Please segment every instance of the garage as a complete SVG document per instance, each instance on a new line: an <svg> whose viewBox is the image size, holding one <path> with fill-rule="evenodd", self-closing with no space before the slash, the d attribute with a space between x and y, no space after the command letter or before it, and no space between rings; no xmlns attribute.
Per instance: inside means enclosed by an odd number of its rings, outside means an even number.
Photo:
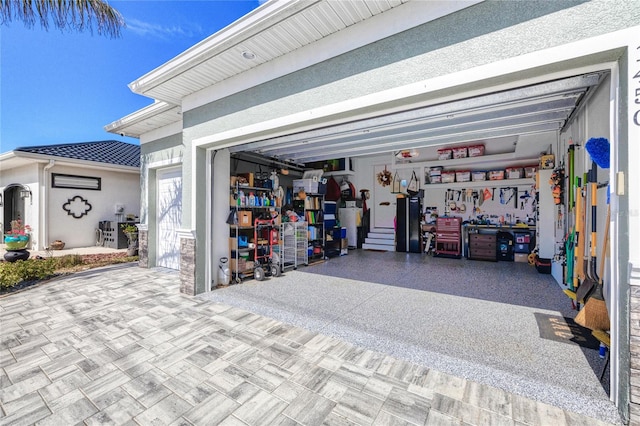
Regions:
<svg viewBox="0 0 640 426"><path fill-rule="evenodd" d="M383 266L390 259L406 281L413 271L428 277L426 266L448 265L448 269L432 276L433 285L454 287L456 270L461 278L486 274L501 282L526 275L531 288L538 282L573 312L574 270L603 279L605 304L610 320L609 396L625 422L638 414L630 398L640 377L630 365L635 357L632 340L640 328L630 315L637 278L636 251L630 238L637 226L635 189L637 174L630 165L638 148L628 142L639 134L634 114L639 12L625 2L455 2L347 2L269 2L246 17L131 84L132 91L154 99L154 104L107 126L109 131L138 136L151 162L181 164L183 183L179 258L193 263L193 270L181 275L190 294L219 294L219 261L225 257L251 272L257 259L238 255L271 238L254 232L260 209L276 213L283 226L296 213L294 223L307 222L301 256L307 266L281 264L285 275L263 282L264 295L277 291L277 282L299 273L329 276L358 272L367 264ZM596 166L585 145L593 139L607 139L610 167ZM471 299L474 303L491 297L509 307L503 296L509 291L487 286L488 292ZM438 241L439 220L451 220L448 238ZM236 276L242 284L226 288L256 288L254 277ZM150 234L162 217L145 213ZM148 184L149 207L163 196ZM352 218L341 217L340 209L356 209L355 233ZM435 235L434 257L425 248L434 227ZM417 222L410 200L418 197ZM277 252L277 263L287 259L287 253ZM555 306L540 305L536 309L558 310ZM277 186L270 173L277 173Z"/></svg>
<svg viewBox="0 0 640 426"><path fill-rule="evenodd" d="M332 236L330 242L324 241L324 259L319 262L312 249L316 224L308 223L314 205L294 219L309 229L308 259L301 268L281 262L284 275L267 280L268 289L257 285L249 273L240 282L248 288L217 289L208 298L287 320L298 319L301 326L316 326L379 350L397 349L399 356L415 356L444 371L484 381L489 373L492 384L518 392L527 386L529 394L543 399L550 388L571 407L612 414L605 398L610 389L609 371L598 355L598 343L586 329L583 335L571 320L575 315L571 299L563 292L573 281L567 283L567 263L573 263L574 256L564 253L567 235L575 225L575 202L570 208L569 193L579 191L599 206L594 210L600 233L607 219L606 184L609 170L594 168L600 188L593 195L581 181L580 188L565 187L560 202L554 203L551 176L562 171L567 182L585 178L594 165L584 146L586 132L609 135L611 73L606 69L513 88L368 119L258 141L229 148L232 210L252 212L254 218L263 209L277 212L286 227L291 206L300 195L297 187L305 170L300 164L323 168L319 188L323 180L350 181L356 190L340 191L339 198L332 197L327 183L319 197L336 203L335 214L342 229L350 227L340 214L350 202L362 216L363 201L370 211L367 230L379 238L347 241L342 252L330 251L337 234L328 230L333 210L324 209L324 232ZM418 250L399 248L398 204L401 199L410 198L407 189L414 172L419 178L419 229L436 227L436 217L461 218L456 248L437 253L437 236L433 253L425 253L426 233L418 232ZM258 193L271 172L279 173L278 182L293 199L265 207L237 199L240 194ZM469 246L473 235L494 236L503 232L512 237L509 246L520 246L519 251L501 254L494 238L493 257L472 259ZM386 296L368 296L353 302L359 315L345 315L347 296L334 287L339 281L359 288L374 283L388 288L371 286L369 292ZM547 331L573 339L586 339L577 354L542 337ZM230 257L234 260L232 276L254 266L236 266L242 249L235 238L243 234L231 225ZM439 173L453 170L453 181L429 180L435 168ZM417 317L428 321L417 335L406 332ZM585 371L559 360L577 357L586 359ZM477 180L466 177L457 182L459 170L485 176ZM322 293L340 293L341 303L325 301ZM306 200L317 198L313 179L305 194ZM528 266L531 254L544 259L543 264ZM360 199L360 188L370 188L371 198ZM462 157L444 152L461 148L468 150ZM596 235L592 243L602 249L605 239ZM389 185L382 185L379 177L388 171ZM475 193L490 193L481 205ZM499 180L490 178L490 170L503 173ZM297 300L295 286L302 287L303 300ZM251 231L243 236L249 244L255 243ZM476 226L479 218L488 219L488 224ZM448 351L459 354L445 362ZM399 349L418 345L407 354ZM469 157L469 149L483 151ZM292 280L288 267L297 270ZM384 299L395 300L385 307ZM420 299L422 307L412 307Z"/></svg>

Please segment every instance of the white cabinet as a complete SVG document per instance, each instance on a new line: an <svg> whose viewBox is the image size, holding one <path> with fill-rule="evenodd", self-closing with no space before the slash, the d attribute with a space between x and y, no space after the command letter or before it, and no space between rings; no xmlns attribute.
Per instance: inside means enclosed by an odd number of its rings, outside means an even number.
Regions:
<svg viewBox="0 0 640 426"><path fill-rule="evenodd" d="M555 252L555 219L557 206L554 203L552 191L550 184L548 183L553 171L552 169L538 170L539 175L538 180L539 184L538 193L539 198L538 203L538 215L536 225L537 233L538 255L541 258L553 259Z"/></svg>

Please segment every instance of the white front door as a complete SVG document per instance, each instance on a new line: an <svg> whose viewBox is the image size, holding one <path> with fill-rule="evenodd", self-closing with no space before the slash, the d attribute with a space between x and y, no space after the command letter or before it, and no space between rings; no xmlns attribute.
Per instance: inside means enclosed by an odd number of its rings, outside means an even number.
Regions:
<svg viewBox="0 0 640 426"><path fill-rule="evenodd" d="M157 200L157 257L156 266L178 270L180 263L180 242L176 231L181 227L182 217L182 177L180 168L173 168L165 170L159 170L157 173L157 189L158 193Z"/></svg>
<svg viewBox="0 0 640 426"><path fill-rule="evenodd" d="M373 201L373 205L367 206L372 209L372 222L374 228L394 228L394 220L396 213L396 194L391 193L392 185L382 186L377 179L378 173L385 172L385 165L379 165L374 167L374 190L372 195ZM389 166L386 166L387 171L391 170Z"/></svg>

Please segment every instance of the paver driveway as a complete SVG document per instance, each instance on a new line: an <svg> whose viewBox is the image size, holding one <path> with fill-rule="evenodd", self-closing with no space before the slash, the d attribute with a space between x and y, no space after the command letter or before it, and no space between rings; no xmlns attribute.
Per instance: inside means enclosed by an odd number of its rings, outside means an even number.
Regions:
<svg viewBox="0 0 640 426"><path fill-rule="evenodd" d="M56 425L87 424L320 425L372 424L381 425L489 424L600 425L605 423L496 389L400 360L233 307L180 295L178 274L126 265L84 272L49 282L24 292L9 295L0 299L1 342L0 361L2 424L45 424Z"/></svg>

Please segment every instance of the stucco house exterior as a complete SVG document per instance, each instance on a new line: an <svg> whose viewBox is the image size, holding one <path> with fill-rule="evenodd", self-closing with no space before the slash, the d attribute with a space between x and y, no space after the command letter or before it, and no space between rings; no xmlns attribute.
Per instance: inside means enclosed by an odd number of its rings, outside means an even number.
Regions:
<svg viewBox="0 0 640 426"><path fill-rule="evenodd" d="M137 218L140 207L140 175L139 170L140 146L113 140L103 141L22 147L0 155L0 192L2 196L0 210L4 232L10 230L12 220L19 219L32 228L30 248L34 250L42 250L56 240L64 241L66 249L93 246L99 241L98 231L100 222L107 221L112 222L125 221L127 216Z"/></svg>
<svg viewBox="0 0 640 426"><path fill-rule="evenodd" d="M374 188L377 173L388 167L408 179L412 171L422 172L431 163L397 162L399 150L422 150L419 158L432 159L437 148L448 143L484 141L497 162L536 160L541 151L561 159L573 142L581 146L591 137L606 137L610 142L610 169L597 169L597 181L610 183L610 238L606 280L609 284L607 300L611 317L611 397L626 422L640 423L639 319L640 287L640 171L632 166L640 152L640 42L640 6L636 1L559 1L555 2L429 1L400 0L385 2L307 0L303 1L268 1L257 9L130 84L131 91L155 100L151 105L105 126L109 132L140 138L142 192L140 245L142 266L167 266L179 269L183 292L193 295L209 291L215 286L218 259L228 254L230 160L235 153L249 152L297 165L333 158L351 158L356 174L352 178L358 188ZM374 226L389 226L382 199L372 195L372 219ZM607 193L597 192L599 236L605 224ZM587 173L592 163L580 148L578 174Z"/></svg>

